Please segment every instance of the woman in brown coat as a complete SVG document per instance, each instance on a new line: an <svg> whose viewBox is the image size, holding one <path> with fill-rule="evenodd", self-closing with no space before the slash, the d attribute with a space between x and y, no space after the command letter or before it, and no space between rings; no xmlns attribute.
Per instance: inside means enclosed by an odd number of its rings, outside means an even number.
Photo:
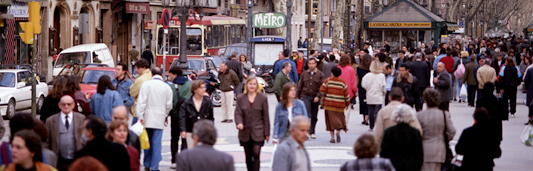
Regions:
<svg viewBox="0 0 533 171"><path fill-rule="evenodd" d="M270 128L268 108L268 100L266 96L260 92L257 80L254 76L250 76L245 83L244 93L237 96L237 100L235 112L235 122L239 131L238 135L240 143L240 145L244 147L246 158L246 162L248 171L259 171L260 167L260 151L266 139L268 143L270 134Z"/></svg>

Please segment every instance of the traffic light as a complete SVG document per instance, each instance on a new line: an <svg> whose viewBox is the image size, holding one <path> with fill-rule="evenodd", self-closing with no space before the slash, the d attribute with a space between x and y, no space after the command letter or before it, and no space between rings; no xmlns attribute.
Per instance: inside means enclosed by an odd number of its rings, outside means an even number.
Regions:
<svg viewBox="0 0 533 171"><path fill-rule="evenodd" d="M40 16L40 6L39 2L29 2L28 4L29 22L32 22L33 24L33 33L35 34L39 34L41 33Z"/></svg>
<svg viewBox="0 0 533 171"><path fill-rule="evenodd" d="M34 31L33 24L32 22L20 22L21 29L25 32L23 33L19 33L19 35L21 39L24 43L30 45L28 44L33 44L34 33L32 32Z"/></svg>

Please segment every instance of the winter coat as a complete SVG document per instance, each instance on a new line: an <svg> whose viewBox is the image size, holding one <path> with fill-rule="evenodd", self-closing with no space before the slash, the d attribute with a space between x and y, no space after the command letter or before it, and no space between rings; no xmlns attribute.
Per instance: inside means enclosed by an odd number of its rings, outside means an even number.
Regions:
<svg viewBox="0 0 533 171"><path fill-rule="evenodd" d="M478 69L476 75L478 83L478 89L483 89L483 87L485 83L490 82L494 83L496 80L496 70L488 65L484 65Z"/></svg>
<svg viewBox="0 0 533 171"><path fill-rule="evenodd" d="M358 89L357 86L357 76L354 70L351 66L352 65L347 65L343 67L342 68L339 64L337 67L341 69L342 72L339 78L343 79L346 83L346 85L350 94L350 99L354 97L356 94Z"/></svg>
<svg viewBox="0 0 533 171"><path fill-rule="evenodd" d="M381 147L380 157L389 158L392 162L394 166L397 171L416 171L421 170L422 165L424 156L423 151L422 138L420 133L417 129L413 128L406 124L399 124L385 130Z"/></svg>
<svg viewBox="0 0 533 171"><path fill-rule="evenodd" d="M189 98L184 102L180 108L179 119L180 119L179 123L181 131L185 131L191 133L194 123L202 119L208 119L214 122L213 107L212 101L211 101L209 97L205 96L203 96L201 107L199 111L196 110L194 103L193 97Z"/></svg>
<svg viewBox="0 0 533 171"><path fill-rule="evenodd" d="M462 79L463 79L463 84L465 83L470 86L476 86L477 81L475 75L474 77L475 73L474 71L477 65L475 62L473 62L465 65L465 71L464 75Z"/></svg>
<svg viewBox="0 0 533 171"><path fill-rule="evenodd" d="M366 94L367 104L372 105L379 105L383 104L384 100L384 97L386 93L386 82L385 75L382 73L377 74L372 72L367 74L363 77L363 78L361 82L362 86L366 91Z"/></svg>
<svg viewBox="0 0 533 171"><path fill-rule="evenodd" d="M135 99L134 105L131 112L134 117L137 117L136 107L138 99L139 92L143 83L146 81L150 80L152 78L152 74L150 70L148 68L141 73L139 77L135 79L134 83L130 86L130 96Z"/></svg>
<svg viewBox="0 0 533 171"><path fill-rule="evenodd" d="M447 130L446 133L448 140L452 140L456 132L456 130L452 122L450 113L446 111L445 113L446 117L442 116L444 115L443 110L438 109L437 107L432 107L417 113L417 118L424 132L422 136L423 140L424 154L424 162L444 163L446 154L446 148L444 138L444 126ZM443 120L446 119L446 122Z"/></svg>
<svg viewBox="0 0 533 171"><path fill-rule="evenodd" d="M399 74L394 81L392 87L398 87L403 90L402 91L404 95L404 103L411 105L415 105L416 109L422 109L422 104L420 101L420 92L419 86L418 79L411 74L409 73L407 77L408 78L402 78Z"/></svg>
<svg viewBox="0 0 533 171"><path fill-rule="evenodd" d="M112 112L113 108L119 106L123 105L123 100L119 93L118 92L114 90L106 89L104 94L96 93L92 96L90 101L89 103L92 113L95 114L104 120L106 123L110 123L112 120Z"/></svg>
<svg viewBox="0 0 533 171"><path fill-rule="evenodd" d="M411 62L409 66L410 66L409 72L418 79L419 82L418 87L423 88L429 87L431 85L430 82L430 68L428 64L428 63L421 61L414 61L416 62Z"/></svg>
<svg viewBox="0 0 533 171"><path fill-rule="evenodd" d="M522 74L520 72L518 67L510 67L502 66L502 67L498 75L498 81L499 87L503 89L505 88L516 87L520 85L522 81L521 76L522 78Z"/></svg>
<svg viewBox="0 0 533 171"><path fill-rule="evenodd" d="M435 89L439 91L441 95L441 103L443 102L450 101L453 99L453 95L452 90L453 90L452 83L452 75L445 70L444 70L440 73L438 73L436 78L438 79L437 83L433 84L435 85Z"/></svg>
<svg viewBox="0 0 533 171"><path fill-rule="evenodd" d="M489 131L487 131L489 128L488 124L479 124L479 123L468 128L463 131L455 147L456 153L464 156L462 164L461 170L477 170L481 171L488 170L492 170L494 164L493 159L501 157L500 141Z"/></svg>
<svg viewBox="0 0 533 171"><path fill-rule="evenodd" d="M137 104L136 108L139 120L144 119L144 126L147 128L160 129L164 129L164 124L165 120L173 106L173 93L171 87L167 83L163 82L163 78L159 75L155 75L151 80L144 82L142 86L137 100Z"/></svg>

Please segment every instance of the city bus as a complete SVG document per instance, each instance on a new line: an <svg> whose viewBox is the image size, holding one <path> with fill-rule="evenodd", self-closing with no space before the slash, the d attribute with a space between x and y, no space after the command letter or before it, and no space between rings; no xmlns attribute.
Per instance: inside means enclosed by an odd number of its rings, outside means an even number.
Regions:
<svg viewBox="0 0 533 171"><path fill-rule="evenodd" d="M195 57L214 56L218 55L219 49L224 49L227 45L244 42L246 34L246 24L245 20L237 18L220 15L216 15L203 17L201 21L197 22L193 17L189 17L186 30L187 38L187 42L180 42L180 30L181 32L179 17L173 17L169 22L169 26L166 41L166 62L167 70L176 57L179 59L180 51L179 45L182 43L186 43L186 51L187 57ZM156 65L161 67L163 60L163 35L164 29L162 24L158 23L156 26L156 41L157 43L155 52L157 57L156 60Z"/></svg>

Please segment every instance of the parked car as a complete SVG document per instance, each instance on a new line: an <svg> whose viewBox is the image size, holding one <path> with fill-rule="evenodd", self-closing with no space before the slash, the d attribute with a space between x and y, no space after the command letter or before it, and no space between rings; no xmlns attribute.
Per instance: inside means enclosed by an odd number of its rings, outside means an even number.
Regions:
<svg viewBox="0 0 533 171"><path fill-rule="evenodd" d="M72 75L79 76L81 69L88 67L105 67L108 65L102 64L69 64L71 65L67 65L60 71L58 75L52 79L52 81L48 82L49 87L50 89L52 84L53 86L53 81L55 80L59 77L58 76L62 76L67 77Z"/></svg>
<svg viewBox="0 0 533 171"><path fill-rule="evenodd" d="M216 77L218 77L218 75L215 64L214 63L211 59L207 58L195 57L188 57L187 59L188 71L189 71L195 74L197 78L205 80L209 78L209 75L210 71L214 71ZM175 58L170 67L177 66L179 65L179 59Z"/></svg>
<svg viewBox="0 0 533 171"><path fill-rule="evenodd" d="M84 64L82 63L90 64L94 63L93 59L94 55L98 55L98 58L101 62L101 64L104 64L110 67L115 67L115 64L113 58L109 49L105 44L101 43L95 44L85 44L71 47L61 51L57 58L53 71L53 77L57 76L59 73L65 66L73 64Z"/></svg>
<svg viewBox="0 0 533 171"><path fill-rule="evenodd" d="M22 110L31 108L31 97L32 93L31 88L32 74L29 70L25 69L0 69L0 114L8 119L14 116L17 110ZM48 89L46 83L38 81L36 85L37 90L36 97L37 109L40 110L44 100L48 93ZM39 113L41 111L36 111Z"/></svg>
<svg viewBox="0 0 533 171"><path fill-rule="evenodd" d="M80 87L81 91L85 94L87 93L89 94L89 98L93 96L96 92L98 81L101 76L106 75L110 77L112 79L114 79L116 74L116 69L112 67L88 67L81 69L81 70L78 75L79 75L80 81ZM129 79L133 81L129 73L126 73Z"/></svg>

